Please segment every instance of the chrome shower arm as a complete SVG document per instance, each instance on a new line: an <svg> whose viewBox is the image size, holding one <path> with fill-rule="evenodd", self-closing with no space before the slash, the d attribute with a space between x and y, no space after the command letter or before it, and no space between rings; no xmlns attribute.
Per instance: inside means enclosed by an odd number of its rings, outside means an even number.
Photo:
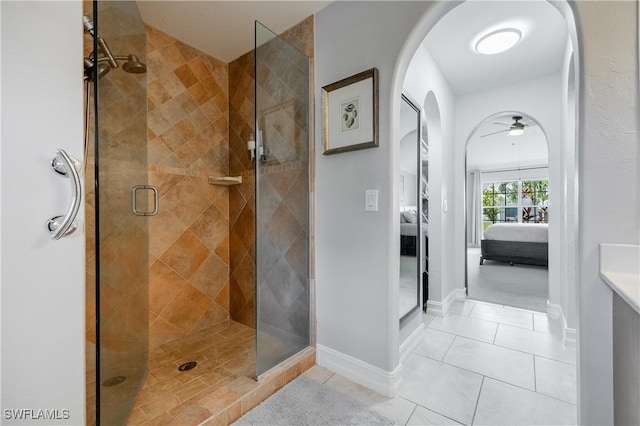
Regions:
<svg viewBox="0 0 640 426"><path fill-rule="evenodd" d="M83 24L86 30L96 41L99 50L103 52L112 68L117 68L118 65L108 46L106 42L95 30L94 24L92 19L87 15L83 15Z"/></svg>

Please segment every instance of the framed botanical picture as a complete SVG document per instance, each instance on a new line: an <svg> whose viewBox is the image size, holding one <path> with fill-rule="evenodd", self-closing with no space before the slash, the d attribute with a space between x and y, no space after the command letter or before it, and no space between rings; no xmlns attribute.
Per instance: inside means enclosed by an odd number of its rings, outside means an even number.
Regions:
<svg viewBox="0 0 640 426"><path fill-rule="evenodd" d="M323 135L324 155L339 153L379 146L378 135L378 71L375 67L326 86L322 87L323 123Z"/></svg>

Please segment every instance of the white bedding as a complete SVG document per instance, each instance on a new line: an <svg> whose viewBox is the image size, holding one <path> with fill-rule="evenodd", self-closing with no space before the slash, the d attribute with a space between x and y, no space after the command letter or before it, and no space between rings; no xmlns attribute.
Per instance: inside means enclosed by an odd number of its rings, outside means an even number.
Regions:
<svg viewBox="0 0 640 426"><path fill-rule="evenodd" d="M513 241L532 242L548 242L548 224L511 223L499 223L490 225L484 232L484 239L491 240Z"/></svg>
<svg viewBox="0 0 640 426"><path fill-rule="evenodd" d="M401 223L401 235L404 236L416 236L417 230L417 225L414 223ZM428 237L428 224L426 223L422 223L422 231L423 235L427 235Z"/></svg>

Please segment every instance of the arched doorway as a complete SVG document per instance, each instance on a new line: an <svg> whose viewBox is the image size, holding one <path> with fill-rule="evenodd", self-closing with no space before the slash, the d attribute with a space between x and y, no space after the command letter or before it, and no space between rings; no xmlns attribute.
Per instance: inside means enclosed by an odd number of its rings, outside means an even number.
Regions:
<svg viewBox="0 0 640 426"><path fill-rule="evenodd" d="M415 50L407 48L405 55L398 60L399 66L408 61L406 72L397 71L404 79L396 83L417 99L426 99L426 93L432 91L443 112L442 124L443 144L430 144L430 180L439 185L440 197L431 197L429 213L442 212L442 220L430 223L430 231L446 235L438 242L437 235L430 244L436 245L441 256L430 259L430 268L437 273L431 279L430 291L439 292L433 286L440 286L440 298L430 298L430 306L437 315L446 312L454 301L463 299L462 288L465 281L464 253L466 245L464 193L465 144L475 125L487 116L487 111L533 111L548 131L550 146L550 179L564 190L549 201L561 211L573 216L556 221L552 231L554 241L550 242L553 261L550 267L551 286L548 309L550 315L563 321L564 332L570 344L575 344L576 310L575 274L567 268L575 268L576 248L568 241L577 228L576 210L569 207L577 205L575 130L576 98L574 92L577 70L573 65L575 61L577 38L572 12L566 4L556 4L541 1L527 3L526 7L517 2L469 2L458 5L439 4L423 18L422 28L409 43L417 44L418 33L425 35ZM511 73L499 73L483 83L477 74L501 68L505 61L490 65L466 64L463 59L480 56L472 52L474 43L483 34L495 30L497 24L489 24L491 20L522 28L525 57L548 42L549 26L552 20L557 37L551 66L537 66L544 70L554 69L551 74L527 74L526 80L520 80ZM440 69L440 63L456 46L466 50L465 55L459 56ZM472 17L486 30L470 29L465 40L460 29ZM543 21L547 26L535 49L529 47L536 29ZM432 52L428 46L438 46L438 53ZM429 43L429 38L434 32L440 34ZM458 80L457 86L450 85L449 80ZM438 269L444 274L438 283ZM445 43L449 35L453 38L451 43Z"/></svg>
<svg viewBox="0 0 640 426"><path fill-rule="evenodd" d="M549 210L549 194L553 191L549 184L549 153L547 139L543 128L531 117L521 111L493 114L478 124L468 139L466 150L466 172L465 191L467 243L466 282L468 299L546 313L549 296L548 267L548 223L551 217Z"/></svg>
<svg viewBox="0 0 640 426"><path fill-rule="evenodd" d="M502 68L508 68L509 63L493 64L496 75L492 83L483 86L475 74L482 71L477 65L458 61L451 67L441 66L443 60L455 48L457 38L462 37L464 26L473 21L485 26L484 31L475 30L477 37L467 38L465 49L474 48L476 40L501 28L489 21L504 12L509 18L515 15L512 6L522 12L522 2L505 3L469 2L451 6L439 4L428 13L408 44L413 43L412 59L400 58L398 69L399 81L396 86L408 91L414 98L425 99L425 110L427 93L433 93L440 108L442 128L441 146L437 147L430 141L429 171L441 174L429 177L430 187L430 244L438 244L435 249L430 249L430 275L434 269L441 271L440 283L434 278L430 283L429 312L439 316L446 316L457 300L464 300L466 235L465 220L465 161L466 141L476 125L494 111L533 111L547 133L549 144L549 179L564 191L555 195L550 204L571 217L561 216L555 223L554 235L558 237L552 245L555 262L549 271L559 285L550 291L547 312L562 324L563 334L575 333L576 322L575 311L577 300L574 283L568 282L576 276L561 259L576 256L575 249L568 249L566 235L576 230L577 220L564 194L575 200L577 188L575 184L576 168L569 167L568 163L575 163L575 114L575 98L568 89L578 71L570 65L576 52L577 35L572 13L566 3L559 6L544 2L530 2L527 6L542 8L563 28L553 69L541 74L519 75L497 73ZM440 25L457 12L465 18L452 25L431 43L427 40ZM520 31L523 35L536 24L527 19L511 21L506 20L512 26L525 23ZM409 399L406 385L401 386L400 395ZM441 233L440 242L432 241L432 233ZM416 368L409 359L403 368ZM469 338L457 333L453 341ZM431 212L440 212L441 220L437 221ZM472 421L473 418L458 417L459 421ZM484 14L479 10L484 7L492 13ZM430 185L439 179L440 185L435 188ZM406 74L402 72L405 61L410 62L406 67ZM441 255L439 259L432 258L435 251ZM443 324L438 317L433 323ZM418 40L418 33L427 38ZM434 191L440 191L440 196L434 196ZM462 317L466 312L454 312ZM422 402L428 404L429 395ZM567 411L575 413L575 406ZM448 332L440 327L439 332ZM540 21L549 23L548 18ZM458 83L451 83L459 77Z"/></svg>

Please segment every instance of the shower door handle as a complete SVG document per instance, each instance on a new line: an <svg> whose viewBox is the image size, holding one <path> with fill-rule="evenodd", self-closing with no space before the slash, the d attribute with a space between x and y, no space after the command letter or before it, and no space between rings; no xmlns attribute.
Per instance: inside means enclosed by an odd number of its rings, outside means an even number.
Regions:
<svg viewBox="0 0 640 426"><path fill-rule="evenodd" d="M64 236L72 234L77 228L77 224L75 220L81 204L82 194L82 188L78 168L80 163L67 154L63 149L59 149L51 164L52 170L59 175L70 179L72 194L70 206L65 216L55 216L48 220L47 227L53 239L58 240Z"/></svg>
<svg viewBox="0 0 640 426"><path fill-rule="evenodd" d="M137 216L154 216L158 213L159 209L159 203L158 190L155 186L145 185L137 185L132 188L132 212ZM154 200L154 207L152 211L141 211L137 210L137 194L139 190L148 190L152 191L153 196Z"/></svg>

